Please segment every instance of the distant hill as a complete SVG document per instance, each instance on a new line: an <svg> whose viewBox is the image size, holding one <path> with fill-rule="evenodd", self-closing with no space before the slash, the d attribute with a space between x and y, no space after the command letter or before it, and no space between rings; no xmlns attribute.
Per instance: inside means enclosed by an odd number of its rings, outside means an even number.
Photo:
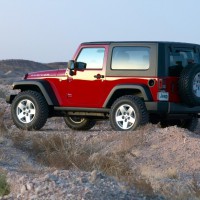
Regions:
<svg viewBox="0 0 200 200"><path fill-rule="evenodd" d="M17 77L23 77L24 74L31 72L46 70L56 69L65 68L67 67L67 62L63 62L45 63L41 63L27 60L15 59L11 59L7 60L0 60L0 77L1 81L0 82L4 82L9 83L13 81L11 80L20 79ZM8 80L10 81L7 81Z"/></svg>
<svg viewBox="0 0 200 200"><path fill-rule="evenodd" d="M57 69L57 68L61 69L62 68L66 69L67 67L67 62L55 62L53 63L47 63L46 65L51 68Z"/></svg>
<svg viewBox="0 0 200 200"><path fill-rule="evenodd" d="M44 70L48 70L62 68L66 68L67 64L68 63L62 62L49 63L45 64L41 63L27 60L13 59L9 60L0 60L0 77L9 77L22 76L26 73L31 72Z"/></svg>

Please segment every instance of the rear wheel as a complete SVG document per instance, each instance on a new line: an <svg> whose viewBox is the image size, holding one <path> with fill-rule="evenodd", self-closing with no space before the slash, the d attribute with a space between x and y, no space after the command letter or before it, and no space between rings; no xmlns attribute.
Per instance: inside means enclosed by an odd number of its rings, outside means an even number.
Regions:
<svg viewBox="0 0 200 200"><path fill-rule="evenodd" d="M193 132L194 131L197 129L198 123L198 119L197 115L193 115L195 116L191 116L191 118L185 119L175 119L171 120L161 121L161 125L162 127L175 126L175 125L182 128L188 129L188 130Z"/></svg>
<svg viewBox="0 0 200 200"><path fill-rule="evenodd" d="M113 104L111 108L110 115L110 122L113 129L119 131L125 131L134 130L139 126L148 123L148 113L144 103L140 98L135 96L129 95L125 96L123 96L116 100Z"/></svg>
<svg viewBox="0 0 200 200"><path fill-rule="evenodd" d="M196 116L195 116L191 117L191 118L184 121L184 124L183 122L181 127L184 128L188 129L188 130L193 132L194 131L197 129L198 123L198 117Z"/></svg>
<svg viewBox="0 0 200 200"><path fill-rule="evenodd" d="M72 129L75 130L88 130L94 127L96 123L96 122L97 121L86 118L75 116L71 117L73 116L69 117L64 117L64 120L67 126Z"/></svg>

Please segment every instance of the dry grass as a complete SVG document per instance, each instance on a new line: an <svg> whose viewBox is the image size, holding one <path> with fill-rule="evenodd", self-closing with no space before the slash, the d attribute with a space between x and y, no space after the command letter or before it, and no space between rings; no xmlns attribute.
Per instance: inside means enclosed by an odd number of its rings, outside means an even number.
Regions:
<svg viewBox="0 0 200 200"><path fill-rule="evenodd" d="M20 132L22 133L17 134L12 137L12 139L14 143L17 147L27 151L33 155L35 158L36 156L37 161L45 165L58 168L67 169L74 167L78 169L91 170L87 168L91 168L88 162L89 156L90 156L90 152L88 148L82 144L78 143L73 135L67 136L69 137L64 137L59 134L55 134L50 136L42 136L35 134L37 135L30 136L32 135L27 136L24 132Z"/></svg>
<svg viewBox="0 0 200 200"><path fill-rule="evenodd" d="M200 198L200 185L198 179L197 180L198 175L193 174L193 179L192 180L191 187L194 192L196 197Z"/></svg>
<svg viewBox="0 0 200 200"><path fill-rule="evenodd" d="M0 110L0 136L4 136L7 132L7 128L4 122L4 116L3 118L5 111L4 110Z"/></svg>
<svg viewBox="0 0 200 200"><path fill-rule="evenodd" d="M137 173L132 170L127 160L126 155L131 152L128 150L131 149L138 140L133 140L133 138L128 134L123 137L122 135L113 134L102 137L99 141L81 141L76 138L76 135L72 134L65 136L57 134L42 136L38 134L31 135L24 131L17 134L12 135L12 140L15 146L28 152L35 157L37 161L47 166L54 167L61 169L69 169L74 168L80 170L91 171L95 169L103 172L108 175L113 176L122 181L128 182L129 186L134 184L138 189L144 192L149 195L153 195L153 190L150 182L143 178L138 178L138 171ZM116 140L120 140L123 139L123 141L120 145L116 144L116 153L109 153ZM24 166L24 171L31 171L31 168Z"/></svg>

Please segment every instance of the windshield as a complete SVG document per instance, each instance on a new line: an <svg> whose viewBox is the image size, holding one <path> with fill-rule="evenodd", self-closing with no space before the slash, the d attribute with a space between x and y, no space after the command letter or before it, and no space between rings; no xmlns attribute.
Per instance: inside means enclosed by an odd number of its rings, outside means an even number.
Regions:
<svg viewBox="0 0 200 200"><path fill-rule="evenodd" d="M184 48L178 49L180 48L175 48L174 51L170 51L170 61L169 72L169 76L179 76L183 68L187 66L189 64L196 63L200 64L200 55L198 51L197 53L194 49L190 48Z"/></svg>

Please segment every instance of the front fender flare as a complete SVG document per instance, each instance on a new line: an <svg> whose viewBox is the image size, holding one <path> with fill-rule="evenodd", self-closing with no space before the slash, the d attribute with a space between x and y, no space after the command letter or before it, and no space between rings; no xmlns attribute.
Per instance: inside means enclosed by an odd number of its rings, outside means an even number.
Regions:
<svg viewBox="0 0 200 200"><path fill-rule="evenodd" d="M46 100L48 104L48 105L52 105L57 106L59 105L58 101L52 88L48 81L44 80L20 80L22 81L17 81L13 83L13 89L21 89L22 91L27 90L31 90L31 86L36 86L41 92Z"/></svg>

